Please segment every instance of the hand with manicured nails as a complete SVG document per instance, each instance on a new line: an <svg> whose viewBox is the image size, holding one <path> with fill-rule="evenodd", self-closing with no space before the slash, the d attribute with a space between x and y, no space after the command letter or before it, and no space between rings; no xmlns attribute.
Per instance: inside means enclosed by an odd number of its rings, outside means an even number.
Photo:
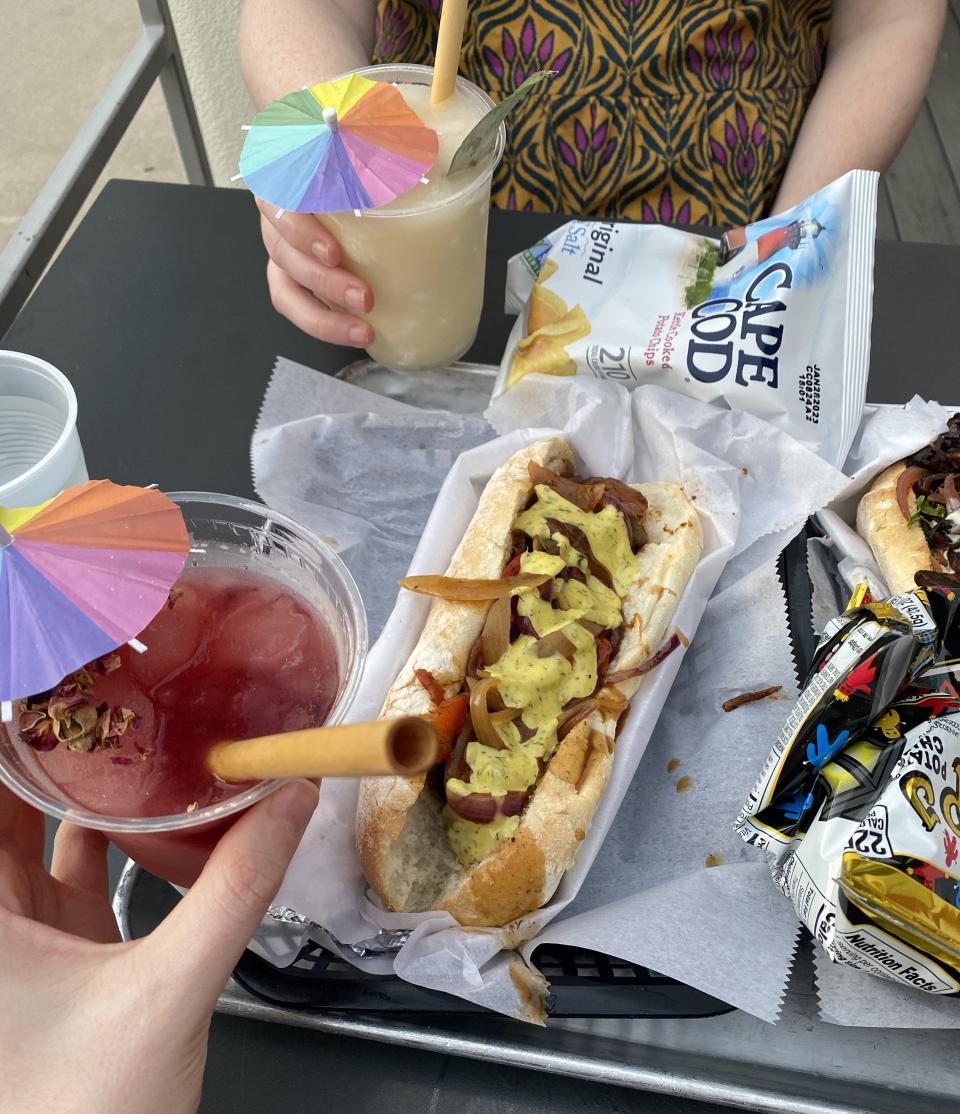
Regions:
<svg viewBox="0 0 960 1114"><path fill-rule="evenodd" d="M373 342L373 328L357 314L369 313L373 306L373 294L362 281L340 266L341 248L337 241L312 214L285 212L278 218L276 207L258 198L257 203L261 216L261 234L268 254L267 279L274 308L299 328L317 339L340 345L363 348Z"/></svg>
<svg viewBox="0 0 960 1114"><path fill-rule="evenodd" d="M288 783L244 814L220 841L197 882L166 920L145 939L121 943L107 893L106 837L93 830L62 824L57 834L50 872L43 866L44 818L0 785L0 1046L3 1050L0 1108L26 1114L54 1111L89 1114L192 1114L199 1104L210 1020L219 993L271 902L317 802L318 790L306 781Z"/></svg>

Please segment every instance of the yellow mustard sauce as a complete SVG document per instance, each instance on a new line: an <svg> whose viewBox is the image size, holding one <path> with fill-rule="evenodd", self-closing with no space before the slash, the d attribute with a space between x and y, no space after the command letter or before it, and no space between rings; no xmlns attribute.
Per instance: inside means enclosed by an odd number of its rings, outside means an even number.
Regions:
<svg viewBox="0 0 960 1114"><path fill-rule="evenodd" d="M571 610L578 612L580 617L599 624L604 629L615 629L622 621L622 605L620 599L615 592L608 588L597 578L591 575L585 584L575 580L564 582L557 590L557 596L560 603Z"/></svg>
<svg viewBox="0 0 960 1114"><path fill-rule="evenodd" d="M548 538L551 532L545 520L549 518L580 528L588 539L594 557L609 570L613 579L613 585L622 600L626 595L636 575L637 559L632 550L623 516L615 507L607 506L596 512L582 511L546 485L536 485L537 503L517 517L515 527L531 537Z"/></svg>
<svg viewBox="0 0 960 1114"><path fill-rule="evenodd" d="M443 811L443 820L449 842L459 861L465 865L478 862L497 849L500 843L513 837L519 825L520 820L519 816L505 817L499 816L487 824L478 824L462 819L446 807Z"/></svg>
<svg viewBox="0 0 960 1114"><path fill-rule="evenodd" d="M466 759L471 771L470 783L457 779L451 779L446 782L448 794L463 796L473 793L488 793L499 796L511 791L523 791L535 782L539 774L538 755L532 746L522 744L515 726L511 723L513 737L501 751L475 741L467 744ZM499 731L502 737L507 735L507 731Z"/></svg>
<svg viewBox="0 0 960 1114"><path fill-rule="evenodd" d="M542 551L532 551L522 554L521 559L521 571L525 573L538 574L548 574L554 577L560 573L567 566L568 562L562 555L555 555Z"/></svg>
<svg viewBox="0 0 960 1114"><path fill-rule="evenodd" d="M446 783L448 794L488 793L496 796L533 787L539 776L541 761L548 761L556 746L559 716L570 701L592 695L597 683L596 637L576 621L581 618L600 624L605 629L615 629L622 624L622 600L634 578L637 564L622 515L613 506L585 513L544 484L536 486L537 502L517 518L515 526L531 538L551 538L547 517L579 527L589 540L594 556L610 570L616 592L589 573L589 561L559 533L551 535L560 555L539 551L522 554L521 572L557 575L568 566L578 568L587 578L586 583L553 579L553 602L540 599L539 588L515 589L518 613L528 617L541 638L560 629L574 648L571 663L560 652L542 658L536 653L537 639L521 634L486 672L497 679L499 695L506 707L520 709L522 723L536 734L524 742L515 723L500 724L496 729L505 746L499 750L474 741L467 745L466 760L472 774L468 782L453 778ZM444 811L444 825L453 850L464 866L481 860L516 833L520 817L498 817L490 823L479 824L460 818L447 807Z"/></svg>

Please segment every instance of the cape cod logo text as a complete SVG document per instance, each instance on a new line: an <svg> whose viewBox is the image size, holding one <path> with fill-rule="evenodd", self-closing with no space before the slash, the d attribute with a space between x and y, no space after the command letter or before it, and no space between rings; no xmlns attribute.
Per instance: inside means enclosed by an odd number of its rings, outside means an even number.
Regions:
<svg viewBox="0 0 960 1114"><path fill-rule="evenodd" d="M785 327L778 319L786 310L785 302L778 300L762 301L758 290L771 275L779 277L770 290L789 289L793 281L793 272L785 262L778 262L768 266L751 282L742 301L736 298L722 298L707 300L696 307L691 314L691 338L687 346L686 369L693 378L704 383L715 383L725 378L736 365L735 383L746 386L748 381L763 382L774 389L778 387L778 355Z"/></svg>

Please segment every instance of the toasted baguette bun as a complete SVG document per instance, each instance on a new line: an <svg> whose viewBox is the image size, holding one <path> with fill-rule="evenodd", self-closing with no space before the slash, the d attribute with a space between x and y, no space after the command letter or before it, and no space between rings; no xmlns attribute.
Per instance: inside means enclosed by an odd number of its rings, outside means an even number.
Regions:
<svg viewBox="0 0 960 1114"><path fill-rule="evenodd" d="M870 546L889 590L894 594L910 591L916 587L914 576L918 570L934 571L941 567L934 557L919 525L910 526L901 511L897 499L897 483L906 466L903 462L897 462L879 475L870 489L862 498L857 511L857 530ZM915 506L915 497L910 494L911 507Z"/></svg>
<svg viewBox="0 0 960 1114"><path fill-rule="evenodd" d="M589 828L612 768L617 722L596 712L571 730L557 748L531 796L514 837L478 863L464 869L450 847L442 823L442 802L421 777L366 779L361 783L357 820L358 849L366 877L387 908L399 911L447 910L463 925L499 926L540 907L551 897ZM700 556L702 535L697 513L679 486L665 483L636 484L650 504L644 523L649 542L640 551L640 574L624 605L625 635L611 669L628 669L648 659L666 637L679 598ZM558 471L572 467L570 447L553 437L535 443L509 459L488 482L473 519L447 570L447 576L499 578L508 553L513 520L526 504L531 488L527 467L531 460ZM429 712L432 702L415 676L416 669L429 669L448 697L460 689L470 650L482 630L489 604L435 600L418 643L387 696L381 716ZM618 686L629 698L641 682L635 679Z"/></svg>

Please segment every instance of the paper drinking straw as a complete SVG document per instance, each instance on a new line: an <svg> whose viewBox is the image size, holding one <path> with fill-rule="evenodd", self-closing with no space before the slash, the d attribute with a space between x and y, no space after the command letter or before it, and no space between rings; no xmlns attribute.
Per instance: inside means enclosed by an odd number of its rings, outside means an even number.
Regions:
<svg viewBox="0 0 960 1114"><path fill-rule="evenodd" d="M431 92L431 104L439 104L453 96L459 63L461 47L466 15L467 0L443 0Z"/></svg>
<svg viewBox="0 0 960 1114"><path fill-rule="evenodd" d="M438 740L434 728L420 717L410 716L349 725L301 730L233 742L221 742L212 747L206 758L208 769L224 781L237 782L273 778L300 777L317 778L335 776L351 777L392 775L411 776L425 772L438 760Z"/></svg>

